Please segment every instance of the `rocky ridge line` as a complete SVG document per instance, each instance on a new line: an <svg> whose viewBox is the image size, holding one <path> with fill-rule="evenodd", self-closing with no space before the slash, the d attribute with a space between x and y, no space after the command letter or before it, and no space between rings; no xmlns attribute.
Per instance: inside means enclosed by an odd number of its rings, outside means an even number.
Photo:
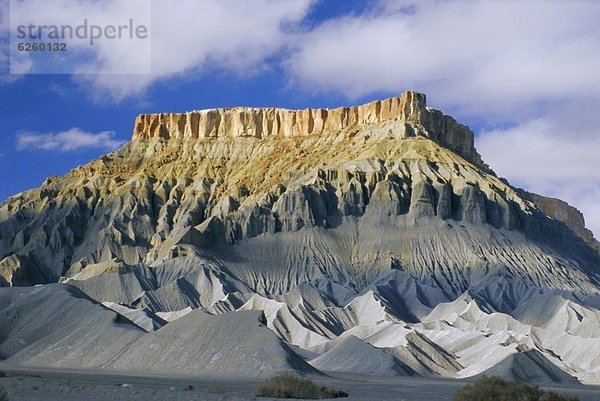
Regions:
<svg viewBox="0 0 600 401"><path fill-rule="evenodd" d="M553 218L564 223L579 236L600 253L600 242L594 238L593 232L586 228L584 216L578 209L559 199L546 197L533 193L525 191L520 191L524 198L531 200L535 205L539 209L544 213Z"/></svg>

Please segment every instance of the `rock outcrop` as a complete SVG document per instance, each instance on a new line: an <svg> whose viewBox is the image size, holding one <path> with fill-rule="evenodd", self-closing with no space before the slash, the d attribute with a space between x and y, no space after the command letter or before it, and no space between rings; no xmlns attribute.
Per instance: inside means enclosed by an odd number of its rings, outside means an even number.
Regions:
<svg viewBox="0 0 600 401"><path fill-rule="evenodd" d="M594 237L592 232L585 227L585 220L583 214L577 209L566 202L559 199L546 197L529 192L523 191L523 196L531 200L542 212L555 219L564 223L591 246L600 252L600 244Z"/></svg>
<svg viewBox="0 0 600 401"><path fill-rule="evenodd" d="M424 94L413 92L406 92L400 97L395 97L358 106L329 109L315 109L293 110L277 108L257 108L241 107L195 111L183 114L173 113L149 114L138 116L135 122L133 139L170 138L252 137L256 138L283 137L287 138L329 134L351 129L360 129L370 125L388 122L400 122L394 125L394 135L399 138L422 136L439 142L468 160L481 166L485 166L474 147L474 135L468 128L437 110L426 107L426 98Z"/></svg>

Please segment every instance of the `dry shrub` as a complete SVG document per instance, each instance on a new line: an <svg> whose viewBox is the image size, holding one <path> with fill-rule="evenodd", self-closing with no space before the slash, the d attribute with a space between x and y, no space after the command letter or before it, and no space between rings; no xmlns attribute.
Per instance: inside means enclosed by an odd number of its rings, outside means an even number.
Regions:
<svg viewBox="0 0 600 401"><path fill-rule="evenodd" d="M453 399L455 401L557 401L579 401L576 398L564 396L552 391L548 392L543 391L536 385L529 385L525 383L510 382L497 377L483 377L476 382L465 386L456 392Z"/></svg>
<svg viewBox="0 0 600 401"><path fill-rule="evenodd" d="M317 386L312 380L308 379L302 378L292 373L283 373L273 377L265 382L261 383L257 386L256 396L261 397L284 398L309 399L336 398L347 397L349 393Z"/></svg>

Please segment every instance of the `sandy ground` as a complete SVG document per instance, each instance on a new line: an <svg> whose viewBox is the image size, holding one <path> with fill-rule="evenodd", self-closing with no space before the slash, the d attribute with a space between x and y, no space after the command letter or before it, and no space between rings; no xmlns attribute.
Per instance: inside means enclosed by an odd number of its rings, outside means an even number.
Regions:
<svg viewBox="0 0 600 401"><path fill-rule="evenodd" d="M217 401L270 400L265 398L256 398L253 393L258 380L242 380L231 378L192 378L127 374L116 374L92 371L58 370L45 369L41 370L10 367L0 365L0 370L6 373L7 377L0 378L0 383L8 392L10 401L96 401L100 400L123 401L163 401L196 400ZM455 391L466 383L457 381L417 378L346 376L314 378L320 384L350 392L349 401L443 401L450 401ZM580 401L592 401L600 399L600 387L580 386L555 388L560 392L579 397ZM123 387L127 383L132 387Z"/></svg>

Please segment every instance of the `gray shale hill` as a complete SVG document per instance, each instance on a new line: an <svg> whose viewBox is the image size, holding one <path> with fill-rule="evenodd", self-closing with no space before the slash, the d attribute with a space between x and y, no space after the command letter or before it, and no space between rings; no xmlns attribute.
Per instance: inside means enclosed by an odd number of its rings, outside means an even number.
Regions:
<svg viewBox="0 0 600 401"><path fill-rule="evenodd" d="M473 132L450 117L426 106L425 95L409 91L398 97L347 108L293 110L245 107L138 116L132 140L120 149L60 177L49 178L41 187L13 196L0 205L0 285L17 287L48 283L42 287L0 289L0 357L13 364L151 371L183 371L193 374L269 375L281 370L363 372L366 365L375 374L440 376L459 378L492 372L515 377L535 364L540 381L600 383L600 248L577 210L563 202L518 190L496 175L475 150ZM45 301L54 297L74 311L64 317L59 304ZM94 340L100 331L116 341ZM69 318L69 330L56 322ZM77 320L77 310L88 317ZM99 315L92 326L87 320Z"/></svg>

